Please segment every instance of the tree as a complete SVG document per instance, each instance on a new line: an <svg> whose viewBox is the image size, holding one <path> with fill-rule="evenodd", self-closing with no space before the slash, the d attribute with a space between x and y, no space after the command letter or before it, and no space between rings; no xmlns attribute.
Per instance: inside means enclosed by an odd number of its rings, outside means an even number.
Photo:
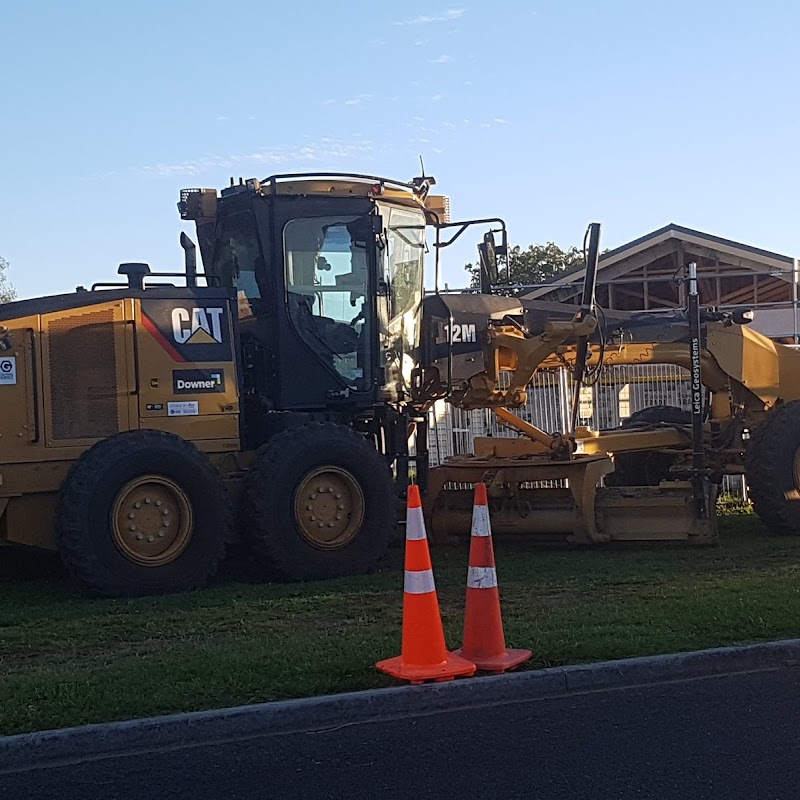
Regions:
<svg viewBox="0 0 800 800"><path fill-rule="evenodd" d="M530 245L524 250L518 245L509 249L509 284L526 285L541 283L561 272L583 264L583 252L574 246L564 251L552 241L542 245ZM479 287L479 264L467 264L465 268L470 274L472 287ZM505 275L501 273L501 278L505 281Z"/></svg>
<svg viewBox="0 0 800 800"><path fill-rule="evenodd" d="M8 271L10 267L9 262L0 255L0 303L10 302L16 298L16 291L9 281L8 275Z"/></svg>

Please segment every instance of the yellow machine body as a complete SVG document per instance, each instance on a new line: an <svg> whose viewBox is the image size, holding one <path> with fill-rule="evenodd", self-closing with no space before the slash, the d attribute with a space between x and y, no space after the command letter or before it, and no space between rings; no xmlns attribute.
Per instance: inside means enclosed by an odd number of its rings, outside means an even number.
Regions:
<svg viewBox="0 0 800 800"><path fill-rule="evenodd" d="M3 411L0 421L0 542L53 547L53 517L59 489L72 463L91 445L118 432L143 428L172 432L190 441L221 465L227 458L235 470L235 457L240 449L238 377L234 353L230 301L223 291L214 299L206 289L201 300L186 289L147 290L147 298L124 296L118 291L79 292L49 311L43 301L30 301L43 307L40 312L4 321L3 344L7 348L0 352L0 395Z"/></svg>
<svg viewBox="0 0 800 800"><path fill-rule="evenodd" d="M545 322L539 335L532 335L519 324L500 322L486 326L480 359L464 355L456 366L468 372L470 360L476 367L472 375L461 371L448 400L462 409L492 408L501 423L518 431L519 437L475 437L472 455L451 457L432 470L427 509L434 535L448 535L464 526L469 507L469 485L480 479L488 484L498 530L555 535L579 543L631 540L682 540L700 544L716 541L716 518L699 518L691 484L684 480L663 480L656 486L623 486L614 474L619 460L632 453L663 453L676 464L691 465L692 437L689 425L645 425L602 432L578 427L572 436L540 430L508 410L525 403L529 384L536 370L575 366L578 337L593 333L594 319L565 321L565 310L552 303L553 318ZM710 410L704 426L708 464L717 475L744 473L746 442L741 435L770 419L774 408L800 399L800 350L776 343L744 325L712 320L704 324L705 345L701 353L703 383L710 393ZM690 369L690 351L687 341L671 340L668 325L666 334L650 341L589 343L586 360L587 367L651 364L671 364ZM726 439L726 447L715 444Z"/></svg>

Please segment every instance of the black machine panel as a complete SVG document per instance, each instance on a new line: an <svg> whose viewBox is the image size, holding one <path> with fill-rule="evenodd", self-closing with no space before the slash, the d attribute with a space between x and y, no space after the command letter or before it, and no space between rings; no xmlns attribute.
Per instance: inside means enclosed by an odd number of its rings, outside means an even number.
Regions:
<svg viewBox="0 0 800 800"><path fill-rule="evenodd" d="M471 294L439 294L426 297L422 304L422 332L420 348L418 377L415 388L416 399L424 400L446 395L449 387L484 370L484 347L489 320L502 321L507 315L521 322L523 310L518 299L514 298L475 293Z"/></svg>

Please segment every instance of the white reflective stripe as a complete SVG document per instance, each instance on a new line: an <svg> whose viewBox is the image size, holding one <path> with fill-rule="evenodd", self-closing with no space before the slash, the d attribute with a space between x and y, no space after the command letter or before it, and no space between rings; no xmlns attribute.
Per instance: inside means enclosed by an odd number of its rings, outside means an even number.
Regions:
<svg viewBox="0 0 800 800"><path fill-rule="evenodd" d="M485 589L496 588L498 585L496 571L495 567L478 567L468 566L467 587L475 589Z"/></svg>
<svg viewBox="0 0 800 800"><path fill-rule="evenodd" d="M416 507L408 509L407 513L406 536L406 540L422 540L427 539L422 508Z"/></svg>
<svg viewBox="0 0 800 800"><path fill-rule="evenodd" d="M479 505L474 505L473 512L471 534L473 536L491 536L489 516L489 511L487 506Z"/></svg>
<svg viewBox="0 0 800 800"><path fill-rule="evenodd" d="M425 570L423 571L405 571L404 584L404 592L412 594L423 594L435 591L434 579L432 570Z"/></svg>

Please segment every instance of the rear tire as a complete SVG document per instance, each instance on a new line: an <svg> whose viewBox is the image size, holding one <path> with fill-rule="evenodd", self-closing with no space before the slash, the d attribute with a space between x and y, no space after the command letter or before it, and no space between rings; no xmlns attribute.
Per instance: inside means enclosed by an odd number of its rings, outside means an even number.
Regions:
<svg viewBox="0 0 800 800"><path fill-rule="evenodd" d="M150 430L123 432L96 443L75 462L61 487L55 521L55 538L61 556L73 577L93 593L106 596L138 596L200 588L214 574L224 553L230 515L225 489L218 474L208 458L191 443L173 434Z"/></svg>
<svg viewBox="0 0 800 800"><path fill-rule="evenodd" d="M372 571L387 551L390 538L396 526L396 497L391 473L384 458L364 437L347 427L329 423L311 423L294 427L275 436L258 450L256 461L248 475L243 500L243 537L261 560L278 576L293 580L317 580Z"/></svg>
<svg viewBox="0 0 800 800"><path fill-rule="evenodd" d="M745 462L745 473L754 510L772 532L782 535L800 535L800 499L787 499L787 494L800 492L800 401L793 401L784 404L768 413L764 421L753 430L747 448Z"/></svg>
<svg viewBox="0 0 800 800"><path fill-rule="evenodd" d="M614 486L657 486L661 481L669 478L671 467L675 460L674 456L656 451L622 452L614 457L615 471L606 482ZM677 407L663 405L640 409L622 422L620 427L624 430L630 430L640 426L675 425L680 426L691 424L691 413Z"/></svg>

